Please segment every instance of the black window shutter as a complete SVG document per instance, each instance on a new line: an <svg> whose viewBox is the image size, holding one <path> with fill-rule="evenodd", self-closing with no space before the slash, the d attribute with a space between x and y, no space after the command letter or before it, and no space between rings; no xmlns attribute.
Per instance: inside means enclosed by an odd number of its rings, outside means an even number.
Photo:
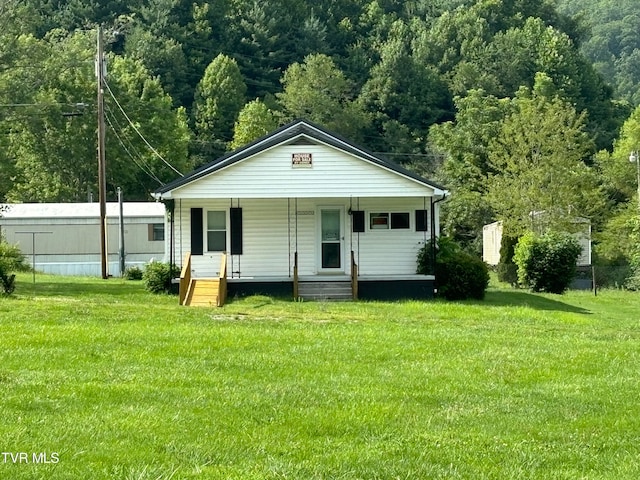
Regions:
<svg viewBox="0 0 640 480"><path fill-rule="evenodd" d="M191 208L191 255L203 255L203 208Z"/></svg>
<svg viewBox="0 0 640 480"><path fill-rule="evenodd" d="M428 231L428 217L427 210L415 210L415 219L416 231Z"/></svg>
<svg viewBox="0 0 640 480"><path fill-rule="evenodd" d="M234 255L243 253L243 233L242 212L242 208L230 208L230 253Z"/></svg>
<svg viewBox="0 0 640 480"><path fill-rule="evenodd" d="M365 231L365 211L351 211L352 221L352 226L353 232L357 232L357 233Z"/></svg>

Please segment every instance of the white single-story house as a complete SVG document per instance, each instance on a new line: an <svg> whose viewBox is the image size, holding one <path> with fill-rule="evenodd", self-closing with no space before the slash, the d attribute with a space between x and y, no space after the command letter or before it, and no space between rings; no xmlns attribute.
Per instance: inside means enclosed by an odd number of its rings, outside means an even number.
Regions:
<svg viewBox="0 0 640 480"><path fill-rule="evenodd" d="M101 276L100 231L100 203L31 203L27 204L0 204L0 233L10 244L18 244L29 263L33 264L35 258L35 269L40 272L65 275ZM142 266L152 260L165 261L165 206L156 202L123 202L123 211L125 267ZM120 238L119 204L108 202L106 208L108 268L110 275L120 276L119 258Z"/></svg>
<svg viewBox="0 0 640 480"><path fill-rule="evenodd" d="M503 231L503 224L500 220L499 221L483 226L483 261L489 265L494 266L498 264L500 260L500 253ZM581 227L574 235L582 248L580 256L577 261L577 266L590 266L592 258L591 255L592 251L591 234L591 224L589 220L584 218L578 218L575 223Z"/></svg>
<svg viewBox="0 0 640 480"><path fill-rule="evenodd" d="M418 250L429 240L439 234L439 203L449 194L444 188L380 157L308 121L297 120L162 187L154 193L156 199L170 204L175 231L172 257L182 259L181 302L188 304L220 304L224 299L224 287L229 295L264 293L306 298L427 298L434 294L434 276L416 274ZM225 285L213 285L220 279Z"/></svg>

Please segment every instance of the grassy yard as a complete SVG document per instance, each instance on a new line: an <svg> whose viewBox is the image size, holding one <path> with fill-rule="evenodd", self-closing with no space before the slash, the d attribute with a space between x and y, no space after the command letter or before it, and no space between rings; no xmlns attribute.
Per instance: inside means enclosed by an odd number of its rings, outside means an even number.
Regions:
<svg viewBox="0 0 640 480"><path fill-rule="evenodd" d="M38 276L35 287L29 275L20 276L16 296L0 299L0 479L129 479L133 480L210 479L640 479L640 294L604 290L596 297L585 291L555 297L492 287L485 302L297 303L257 297L233 301L222 309L180 308L175 297L147 295L139 282Z"/></svg>

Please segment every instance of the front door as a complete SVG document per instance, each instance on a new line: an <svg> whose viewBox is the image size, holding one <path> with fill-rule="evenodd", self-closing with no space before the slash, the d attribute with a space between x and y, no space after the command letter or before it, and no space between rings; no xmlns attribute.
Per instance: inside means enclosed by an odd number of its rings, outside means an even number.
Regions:
<svg viewBox="0 0 640 480"><path fill-rule="evenodd" d="M343 209L339 207L327 207L320 209L320 257L319 262L321 271L328 272L338 272L343 271L343 248L344 238L342 226L343 222Z"/></svg>

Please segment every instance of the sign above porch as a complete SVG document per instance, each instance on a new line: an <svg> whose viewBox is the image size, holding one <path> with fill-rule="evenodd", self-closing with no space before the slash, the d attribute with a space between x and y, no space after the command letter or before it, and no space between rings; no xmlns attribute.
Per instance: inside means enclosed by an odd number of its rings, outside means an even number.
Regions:
<svg viewBox="0 0 640 480"><path fill-rule="evenodd" d="M298 120L282 127L274 132L207 164L183 177L165 185L153 193L157 200L184 198L303 198L394 197L429 197L442 198L448 194L445 188L381 157L377 156L339 136L305 120Z"/></svg>
<svg viewBox="0 0 640 480"><path fill-rule="evenodd" d="M312 153L292 153L292 168L312 168Z"/></svg>

